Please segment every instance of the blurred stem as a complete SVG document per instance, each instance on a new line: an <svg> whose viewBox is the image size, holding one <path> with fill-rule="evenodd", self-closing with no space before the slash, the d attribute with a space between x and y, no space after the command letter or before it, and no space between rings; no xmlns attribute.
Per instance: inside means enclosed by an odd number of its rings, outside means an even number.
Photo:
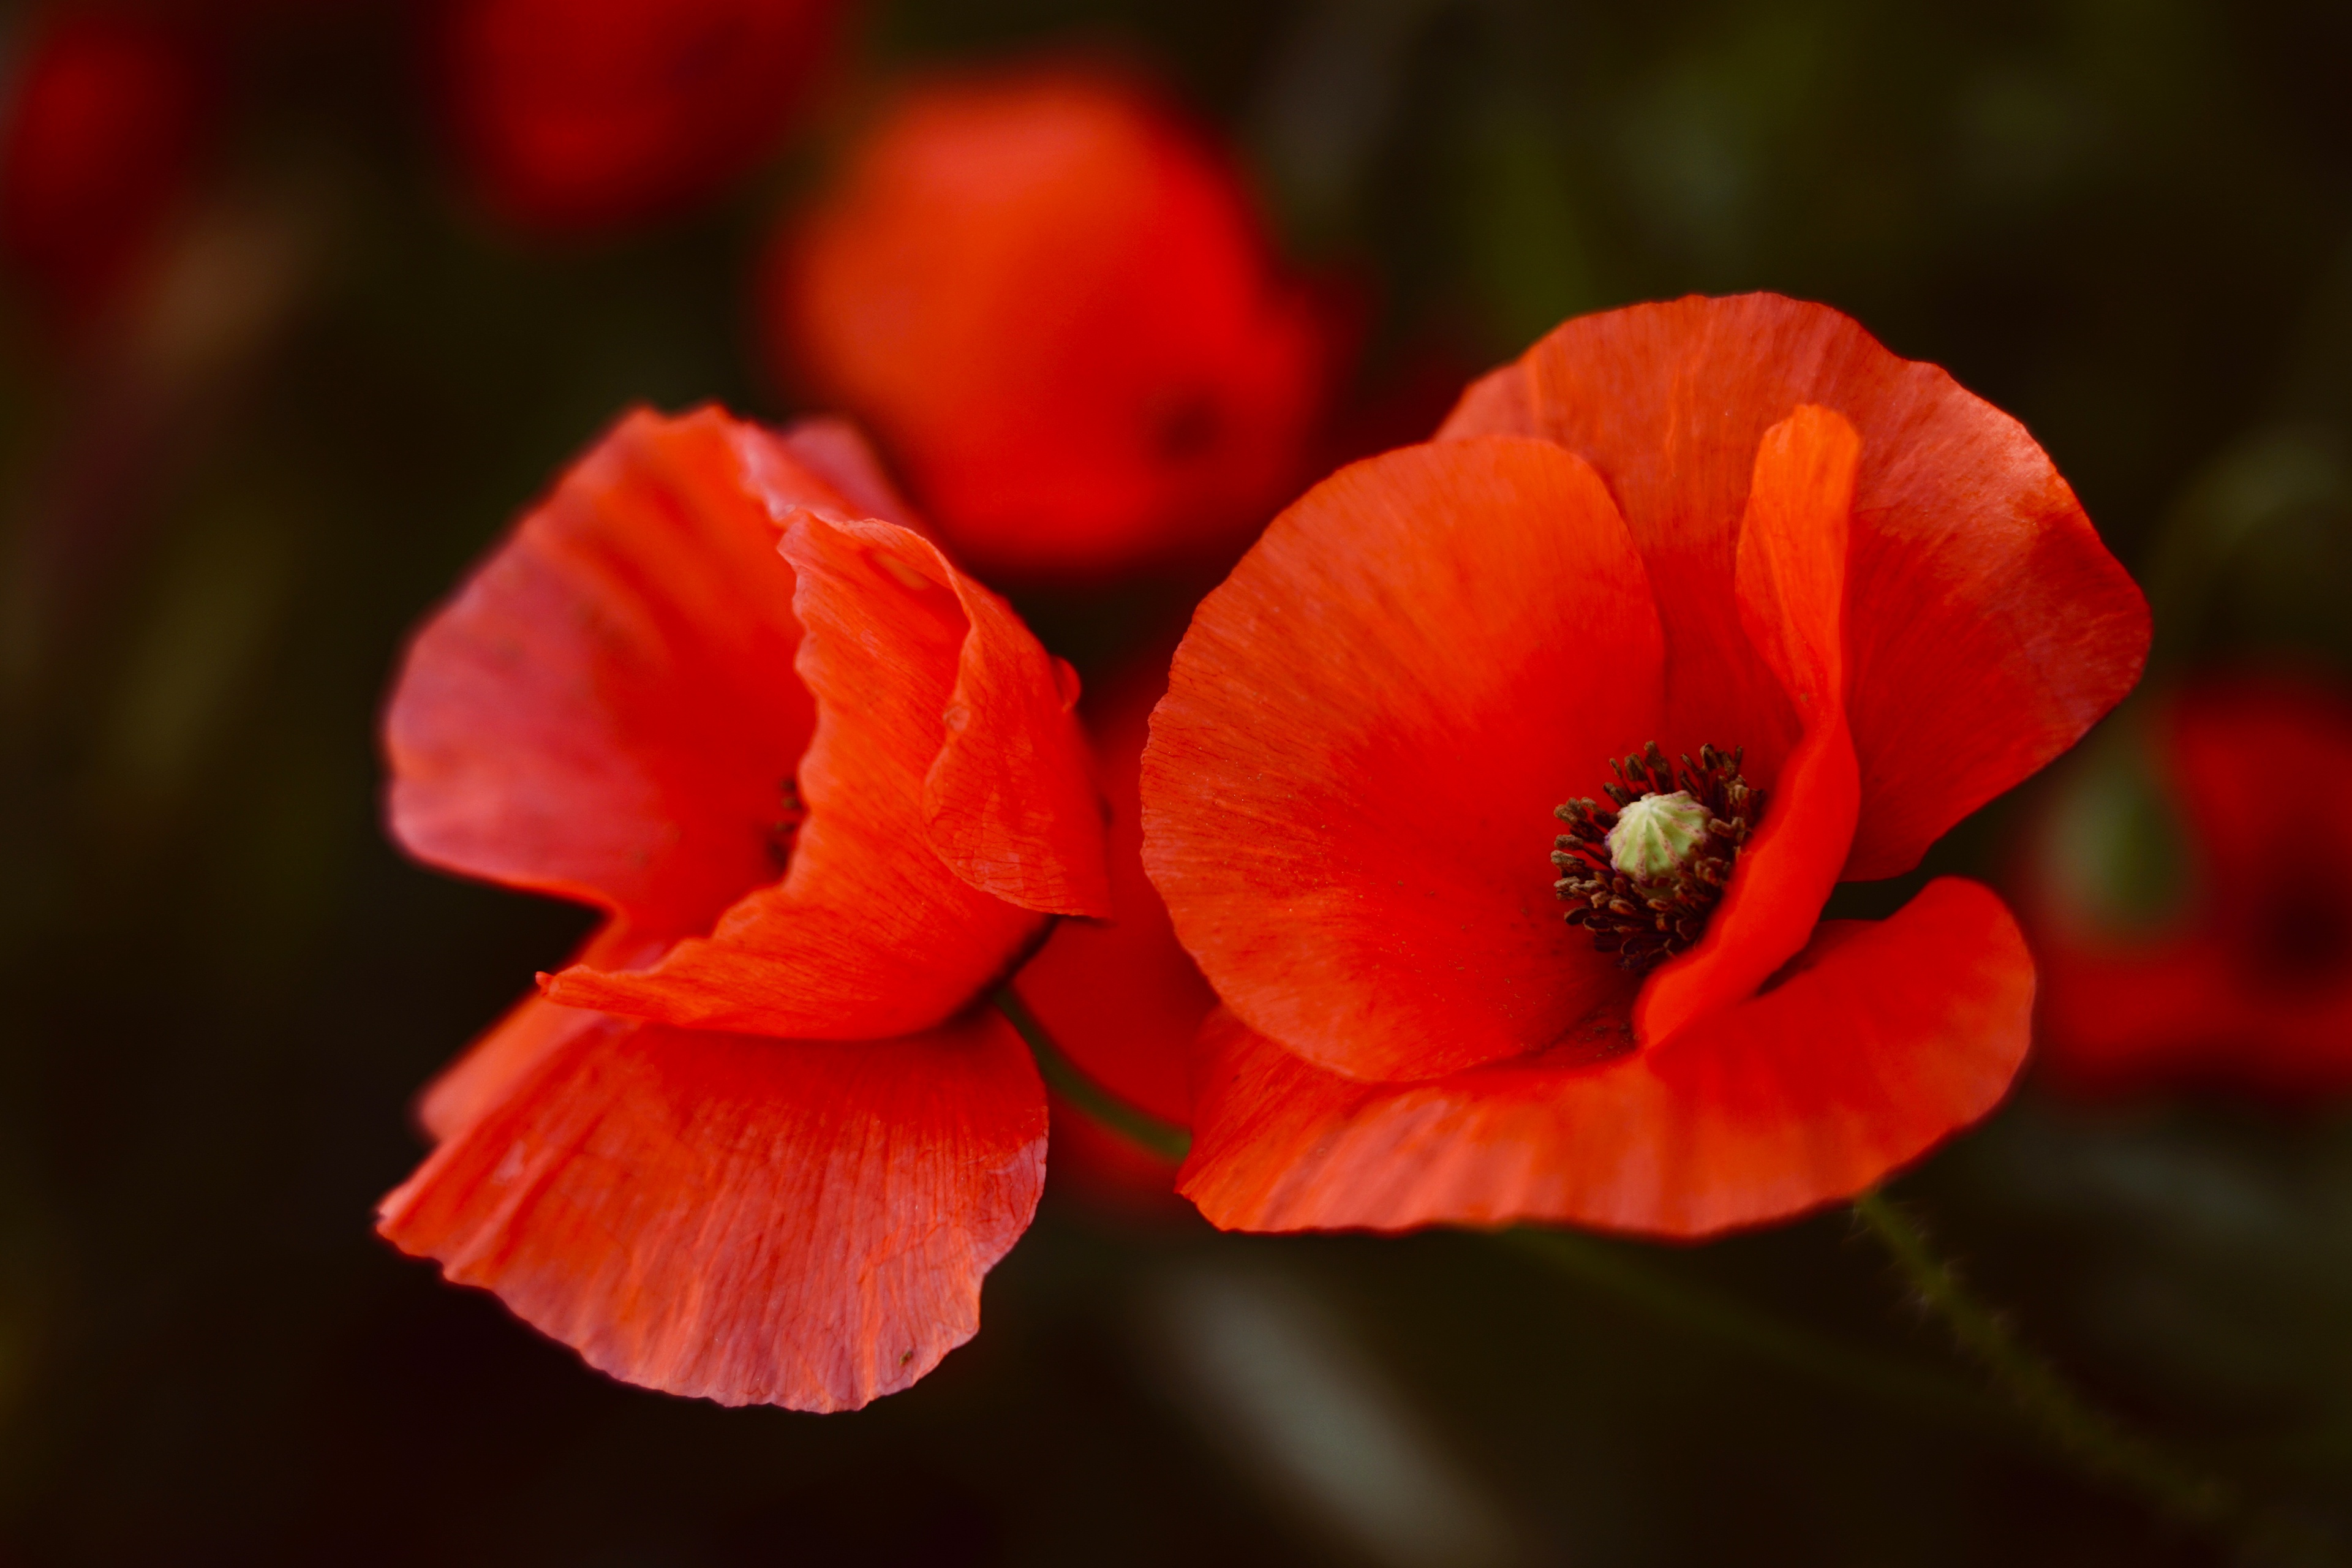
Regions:
<svg viewBox="0 0 2352 1568"><path fill-rule="evenodd" d="M1565 1231L1518 1229L1504 1233L1502 1240L1582 1284L1598 1289L1675 1329L1874 1403L1891 1405L1997 1435L2007 1426L1998 1406L1977 1390L1934 1367L1862 1349L1754 1308L1733 1297L1682 1278L1651 1261L1634 1246Z"/></svg>
<svg viewBox="0 0 2352 1568"><path fill-rule="evenodd" d="M1009 983L996 992L992 1003L1025 1041L1046 1086L1090 1117L1158 1156L1181 1161L1190 1150L1190 1135L1184 1129L1162 1121L1132 1106L1103 1088L1068 1058Z"/></svg>
<svg viewBox="0 0 2352 1568"><path fill-rule="evenodd" d="M1881 1245L1925 1308L1947 1328L1962 1352L1981 1367L1998 1389L2058 1451L2088 1474L2136 1493L2160 1512L2185 1524L2216 1531L2240 1523L2246 1508L2240 1489L2174 1455L2097 1405L2019 1337L2006 1318L1969 1290L1914 1219L1875 1189L1855 1198L1852 1208L1861 1226Z"/></svg>

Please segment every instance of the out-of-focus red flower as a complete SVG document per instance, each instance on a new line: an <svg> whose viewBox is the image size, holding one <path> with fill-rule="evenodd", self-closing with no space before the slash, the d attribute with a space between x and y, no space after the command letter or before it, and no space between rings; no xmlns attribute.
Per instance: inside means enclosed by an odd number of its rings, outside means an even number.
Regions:
<svg viewBox="0 0 2352 1568"><path fill-rule="evenodd" d="M216 139L220 100L215 61L185 24L147 8L95 5L50 6L32 19L22 36L0 134L0 242L11 264L39 294L45 307L70 321L99 311L121 290Z"/></svg>
<svg viewBox="0 0 2352 1568"><path fill-rule="evenodd" d="M1092 692L1083 710L1110 817L1108 841L1112 913L1108 921L1062 921L1016 982L1016 990L1073 1063L1118 1099L1173 1127L1190 1123L1189 1059L1192 1043L1217 999L1175 936L1166 908L1143 870L1139 778L1150 713L1166 688L1168 646L1164 644ZM1076 1137L1055 1136L1056 1170L1069 1170L1084 1185L1116 1195L1169 1197L1175 1166L1116 1132L1086 1121ZM1062 1124L1085 1115L1072 1106Z"/></svg>
<svg viewBox="0 0 2352 1568"><path fill-rule="evenodd" d="M2136 718L2137 767L2084 766L2065 781L2034 831L2019 902L2040 964L2042 1065L2061 1086L2089 1094L2221 1086L2289 1097L2352 1089L2352 701L2308 679L2272 674L2210 678L2165 694ZM2134 898L2133 882L2158 884L2153 910Z"/></svg>
<svg viewBox="0 0 2352 1568"><path fill-rule="evenodd" d="M773 151L793 120L837 29L842 0L447 0L440 23L445 88L459 146L489 205L513 223L542 230L592 230L658 217L690 205L747 172Z"/></svg>
<svg viewBox="0 0 2352 1568"><path fill-rule="evenodd" d="M1183 1190L1219 1226L1262 1229L1542 1219L1689 1237L1786 1215L1860 1190L1992 1107L2024 1058L2034 982L2030 957L2000 900L1976 882L1938 879L1885 922L1819 920L1833 884L1906 872L1947 827L2066 748L2137 679L2148 636L2145 605L2029 435L1933 366L1899 360L1832 310L1755 294L1642 306L1571 321L1469 390L1437 439L1347 468L1286 510L1199 612L1178 654L1143 765L1147 865L1224 1008L1203 1031ZM1583 929L1564 923L1546 861L1559 802L1604 795L1610 762L1655 742L1697 760L1699 808L1672 785L1584 820L1631 836L1606 847ZM1645 976L1614 961L1656 940L1655 898L1683 928Z"/></svg>
<svg viewBox="0 0 2352 1568"><path fill-rule="evenodd" d="M837 435L801 443L707 410L677 420L632 414L584 457L415 637L386 717L393 831L417 858L456 871L598 906L608 917L581 953L431 1087L421 1111L440 1146L383 1207L383 1232L627 1381L727 1402L845 1408L911 1384L975 1330L980 1279L1027 1225L1042 1183L1046 1104L1031 1060L1008 1025L973 1004L1042 937L1050 913L1108 912L1099 810L1071 710L1075 686L1008 609L906 528L860 518Z"/></svg>
<svg viewBox="0 0 2352 1568"><path fill-rule="evenodd" d="M1281 277L1249 195L1229 163L1203 136L1126 78L1070 68L934 82L903 93L856 150L835 186L779 239L766 306L782 374L873 426L943 533L976 569L1031 578L1078 579L1237 546L1297 483L1337 357L1335 335L1307 292Z"/></svg>

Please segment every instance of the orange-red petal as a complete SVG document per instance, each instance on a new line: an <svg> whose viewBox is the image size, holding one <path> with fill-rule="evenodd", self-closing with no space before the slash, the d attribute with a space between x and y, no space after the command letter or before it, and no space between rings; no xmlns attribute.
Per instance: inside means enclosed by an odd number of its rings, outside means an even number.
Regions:
<svg viewBox="0 0 2352 1568"><path fill-rule="evenodd" d="M1290 508L1199 610L1175 663L1143 763L1147 865L1184 943L1234 1014L1328 1070L1370 1079L1429 1077L1549 1045L1626 984L1625 976L1561 919L1548 859L1559 802L1599 793L1607 757L1635 750L1654 733L1663 649L1641 563L1606 492L1587 464L1547 441L1491 437L1408 448L1344 468Z"/></svg>
<svg viewBox="0 0 2352 1568"><path fill-rule="evenodd" d="M1842 413L1862 435L1847 590L1850 717L1863 779L1859 826L1843 875L1866 879L1906 871L1951 824L2063 752L2136 681L2148 641L2146 606L2044 454L2019 423L1961 389L1938 367L1898 359L1838 311L1768 294L1643 305L1572 321L1467 391L1442 436L1515 433L1552 438L1590 460L1608 484L1648 565L1669 645L1666 742L1746 745L1761 778L1772 778L1799 730L1771 679L1740 636L1734 586L1736 544L1755 454L1767 429L1806 403Z"/></svg>
<svg viewBox="0 0 2352 1568"><path fill-rule="evenodd" d="M449 1279L492 1289L520 1316L624 1381L729 1404L768 1403L811 1410L853 1408L912 1384L976 1331L981 1279L1027 1226L1042 1186L1046 1125L1044 1092L1019 1038L994 1015L978 1014L915 1038L818 1044L681 1030L610 1018L541 1063L504 1103L464 1127L384 1202L381 1229L404 1250L439 1259Z"/></svg>
<svg viewBox="0 0 2352 1568"><path fill-rule="evenodd" d="M1593 1061L1574 1053L1498 1064L1420 1083L1364 1083L1322 1070L1223 1013L1204 1030L1192 1151L1179 1185L1221 1227L1270 1230L1551 1221L1669 1237L1698 1237L1794 1215L1860 1191L1990 1110L2010 1086L2027 1049L2034 971L2014 924L1996 896L1977 883L1940 879L1886 922L1830 922L1781 984L1698 1023L1663 1046Z"/></svg>
<svg viewBox="0 0 2352 1568"><path fill-rule="evenodd" d="M821 713L798 777L808 813L782 881L755 890L727 911L708 938L688 938L646 971L572 968L549 984L555 1000L692 1026L795 1037L867 1038L918 1032L961 1010L1043 934L1045 914L1108 912L1100 813L1074 716L1075 685L1002 603L957 573L930 543L898 526L803 513L788 531L783 551L799 574L795 603L805 631L797 667Z"/></svg>
<svg viewBox="0 0 2352 1568"><path fill-rule="evenodd" d="M1860 441L1850 424L1834 413L1806 405L1768 431L1759 449L1737 553L1736 585L1743 627L1799 715L1801 738L1773 780L1759 835L1739 856L1733 879L1699 943L1659 970L1644 985L1633 1010L1636 1038L1654 1045L1710 1013L1746 998L1806 945L1849 852L1859 805L1857 768L1845 703L1844 631L1849 522Z"/></svg>
<svg viewBox="0 0 2352 1568"><path fill-rule="evenodd" d="M648 936L700 931L746 890L775 878L772 831L814 722L814 706L792 668L802 632L793 612L793 572L777 554L778 510L790 504L841 505L841 498L765 432L709 408L678 418L631 412L582 458L422 629L410 646L385 717L392 831L415 856L452 870L604 906Z"/></svg>

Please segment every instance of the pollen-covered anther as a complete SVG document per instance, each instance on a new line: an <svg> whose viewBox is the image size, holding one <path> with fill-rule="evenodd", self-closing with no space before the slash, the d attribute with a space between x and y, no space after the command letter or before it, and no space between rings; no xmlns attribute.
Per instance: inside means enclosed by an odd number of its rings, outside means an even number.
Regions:
<svg viewBox="0 0 2352 1568"><path fill-rule="evenodd" d="M1621 965L1641 973L1696 942L1763 810L1763 793L1748 785L1739 772L1744 752L1703 746L1696 763L1686 753L1673 764L1654 742L1638 755L1611 761L1619 783L1603 786L1612 806L1586 798L1569 801L1555 813L1570 829L1555 840L1556 892L1574 904L1565 919L1591 932L1597 950L1618 953Z"/></svg>

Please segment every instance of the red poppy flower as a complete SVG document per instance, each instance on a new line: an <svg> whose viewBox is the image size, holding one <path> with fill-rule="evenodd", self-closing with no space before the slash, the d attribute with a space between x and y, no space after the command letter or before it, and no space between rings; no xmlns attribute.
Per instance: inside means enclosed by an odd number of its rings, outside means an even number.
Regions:
<svg viewBox="0 0 2352 1568"><path fill-rule="evenodd" d="M1111 912L1109 921L1062 921L1016 981L1017 993L1075 1065L1117 1100L1179 1129L1190 1123L1189 1047L1217 999L1177 939L1163 903L1143 870L1139 770L1150 711L1165 689L1169 648L1164 645L1092 690L1083 710L1109 814L1108 842ZM1174 1164L1057 1102L1055 1167L1099 1194L1148 1198L1170 1205Z"/></svg>
<svg viewBox="0 0 2352 1568"><path fill-rule="evenodd" d="M215 135L220 101L212 62L185 26L142 8L95 6L52 7L33 20L24 38L0 139L0 237L11 261L52 307L68 319L89 315L115 296L193 177Z"/></svg>
<svg viewBox="0 0 2352 1568"><path fill-rule="evenodd" d="M839 0L450 0L442 17L441 49L449 106L461 148L492 206L513 222L547 230L593 229L657 217L691 204L750 170L777 147L831 43L840 11Z"/></svg>
<svg viewBox="0 0 2352 1568"><path fill-rule="evenodd" d="M1768 1220L1854 1193L1994 1105L2026 1051L2033 970L2012 921L1988 889L1943 878L1884 922L1819 920L1835 881L1906 872L1949 826L2069 746L2136 679L2147 641L2146 607L2044 455L2015 422L1824 308L1756 295L1642 306L1571 321L1468 391L1437 440L1345 468L1286 511L1200 611L1178 655L1144 763L1147 861L1183 940L1226 1005L1203 1033L1183 1190L1220 1226L1265 1228L1547 1219L1685 1237ZM1562 854L1580 925L1565 923L1544 860L1556 807L1615 785L1624 804L1573 806ZM1609 765L1663 743L1658 771Z"/></svg>
<svg viewBox="0 0 2352 1568"><path fill-rule="evenodd" d="M1069 707L1076 690L1009 610L906 528L856 517L837 439L797 442L708 411L677 419L630 415L571 470L413 643L386 717L392 828L412 854L445 868L594 905L607 917L581 953L432 1087L422 1114L441 1145L383 1206L383 1231L626 1381L723 1401L835 1409L908 1385L975 1330L979 1279L1026 1226L1042 1182L1045 1100L1024 1047L995 1015L971 1006L1041 939L1050 914L1107 911L1099 813Z"/></svg>
<svg viewBox="0 0 2352 1568"><path fill-rule="evenodd" d="M1206 139L1125 78L1065 68L935 83L904 93L857 148L833 190L782 238L772 263L769 315L783 374L875 428L947 537L975 567L1033 577L1085 577L1172 556L1211 552L1262 521L1295 481L1325 393L1335 345L1307 293L1276 276L1267 240L1240 178Z"/></svg>
<svg viewBox="0 0 2352 1568"><path fill-rule="evenodd" d="M2068 777L2036 830L2020 900L2043 978L2040 1008L2044 1067L2063 1087L2092 1094L2176 1087L2231 1087L2286 1097L2352 1089L2352 701L2308 679L2270 674L2209 678L2167 694L2141 711L2110 755L2088 759ZM2263 806L2263 792L2284 779L2303 797L2282 814Z"/></svg>

